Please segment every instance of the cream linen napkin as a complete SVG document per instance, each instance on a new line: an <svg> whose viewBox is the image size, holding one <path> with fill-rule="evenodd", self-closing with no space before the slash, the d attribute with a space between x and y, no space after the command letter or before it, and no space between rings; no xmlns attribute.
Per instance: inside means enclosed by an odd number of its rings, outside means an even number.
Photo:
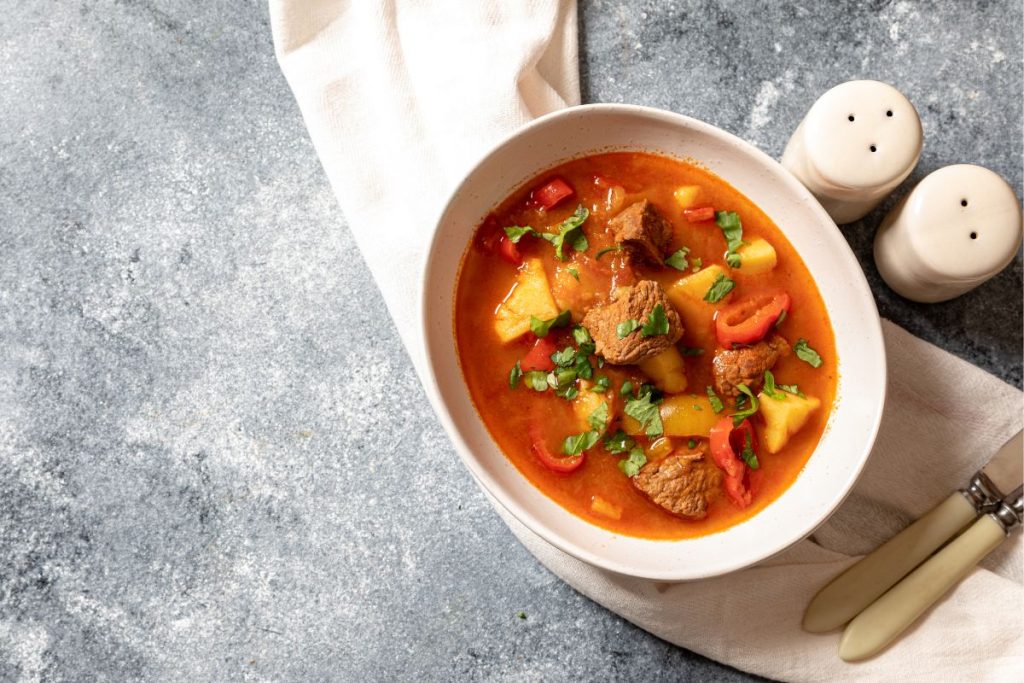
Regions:
<svg viewBox="0 0 1024 683"><path fill-rule="evenodd" d="M798 628L803 607L824 582L959 486L1021 423L1022 396L1016 389L887 323L884 327L890 371L888 408L873 456L852 497L814 536L753 568L711 580L671 585L626 578L593 568L553 548L497 507L505 522L544 565L582 593L660 637L740 669L779 679L1002 680L1018 677L1024 664L1022 632L1022 542L1018 533L894 648L866 663L849 666L836 657L838 635L811 636ZM271 18L277 55L356 240L380 288L402 338L419 372L424 366L416 316L421 259L429 241L433 218L453 185L492 144L533 117L579 102L575 2L540 1L447 0L270 0Z"/></svg>

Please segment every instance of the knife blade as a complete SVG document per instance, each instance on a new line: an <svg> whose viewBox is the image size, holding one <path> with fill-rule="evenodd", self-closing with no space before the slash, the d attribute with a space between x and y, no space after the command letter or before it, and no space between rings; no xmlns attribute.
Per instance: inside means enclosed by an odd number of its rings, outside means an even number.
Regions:
<svg viewBox="0 0 1024 683"><path fill-rule="evenodd" d="M1020 487L1005 497L997 509L980 518L964 532L916 569L853 619L846 628L840 641L839 654L845 662L859 661L873 656L887 647L935 603L958 583L986 556L1002 543L1012 530L1020 525L1024 511L1024 487Z"/></svg>
<svg viewBox="0 0 1024 683"><path fill-rule="evenodd" d="M952 494L935 508L841 574L817 593L808 606L802 624L804 631L822 633L838 628L848 622L980 515L998 506L1002 498L1024 481L1024 432L1019 432L1002 446L983 468L973 477L966 488Z"/></svg>

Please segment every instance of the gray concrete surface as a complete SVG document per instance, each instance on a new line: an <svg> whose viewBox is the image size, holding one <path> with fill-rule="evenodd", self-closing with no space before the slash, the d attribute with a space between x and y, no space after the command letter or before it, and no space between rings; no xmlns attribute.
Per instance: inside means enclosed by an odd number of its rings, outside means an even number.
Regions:
<svg viewBox="0 0 1024 683"><path fill-rule="evenodd" d="M536 564L497 519L461 467L432 415L324 178L274 56L263 2L169 0L0 1L0 483L0 680L743 680L745 675L659 641L582 598ZM691 114L740 134L776 156L805 109L827 86L856 76L886 79L906 91L921 111L928 141L917 177L946 163L970 161L992 167L1021 191L1022 23L1020 2L790 4L767 10L746 2L585 2L580 10L584 100L640 102ZM880 285L868 252L879 213L843 230L865 265L884 315L1020 387L1021 263L962 300L938 306L911 305Z"/></svg>

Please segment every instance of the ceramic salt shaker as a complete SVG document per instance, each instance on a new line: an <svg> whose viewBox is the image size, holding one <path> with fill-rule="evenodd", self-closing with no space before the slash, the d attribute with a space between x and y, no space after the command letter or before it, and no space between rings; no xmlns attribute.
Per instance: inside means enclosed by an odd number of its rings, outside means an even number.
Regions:
<svg viewBox="0 0 1024 683"><path fill-rule="evenodd" d="M812 192L837 224L850 223L866 215L907 177L917 164L922 148L922 128L916 109L906 97L891 85L872 80L858 80L843 83L827 91L814 103L788 143L781 162Z"/></svg>
<svg viewBox="0 0 1024 683"><path fill-rule="evenodd" d="M994 172L980 166L963 164L944 167L928 175L902 200L886 216L875 238L874 257L881 276L891 288L904 297L919 302L938 302L954 298L981 284L1002 270L1013 260L1022 242L1022 213L1018 199L1010 185Z"/></svg>

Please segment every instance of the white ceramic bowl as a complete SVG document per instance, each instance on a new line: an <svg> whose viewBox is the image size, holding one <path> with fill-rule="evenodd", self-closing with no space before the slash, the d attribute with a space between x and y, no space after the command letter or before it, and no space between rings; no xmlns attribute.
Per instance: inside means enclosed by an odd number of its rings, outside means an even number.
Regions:
<svg viewBox="0 0 1024 683"><path fill-rule="evenodd" d="M422 320L429 376L426 391L464 463L487 492L521 522L555 546L588 563L626 575L669 581L708 577L740 569L772 555L807 536L835 510L854 485L870 453L882 415L886 383L885 354L877 309L859 264L835 224L808 191L778 163L743 140L712 126L678 114L638 106L601 104L570 108L539 118L500 143L477 164L452 194L437 224L424 269ZM615 534L571 514L536 489L498 449L473 406L459 366L453 332L454 293L460 261L476 226L501 200L532 177L564 161L589 154L620 150L645 151L694 161L726 180L768 214L800 253L821 291L835 332L840 374L836 400L823 438L795 483L770 505L749 520L717 533L685 541L648 540Z"/></svg>

